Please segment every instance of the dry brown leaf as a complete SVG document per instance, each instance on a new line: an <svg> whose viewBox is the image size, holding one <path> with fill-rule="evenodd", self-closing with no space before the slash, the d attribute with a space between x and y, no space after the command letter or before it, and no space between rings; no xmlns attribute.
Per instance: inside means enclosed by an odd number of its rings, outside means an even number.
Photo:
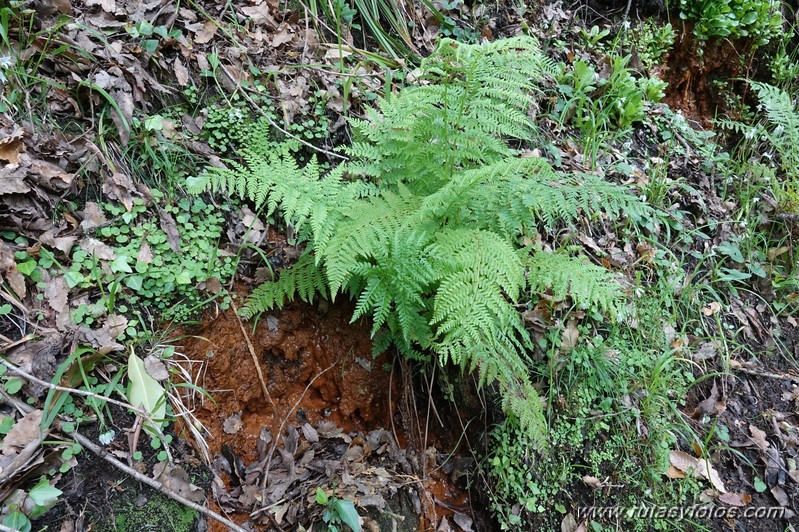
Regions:
<svg viewBox="0 0 799 532"><path fill-rule="evenodd" d="M161 228L167 236L169 246L174 252L179 253L181 250L180 235L177 224L171 214L162 209L159 209L159 224Z"/></svg>
<svg viewBox="0 0 799 532"><path fill-rule="evenodd" d="M88 254L97 258L97 259L109 261L116 259L115 251L108 245L94 238L86 238L80 242L79 247Z"/></svg>
<svg viewBox="0 0 799 532"><path fill-rule="evenodd" d="M86 6L98 6L102 8L106 12L112 14L116 12L116 0L86 0Z"/></svg>
<svg viewBox="0 0 799 532"><path fill-rule="evenodd" d="M42 234L39 238L40 242L48 247L56 249L60 251L65 255L69 256L77 238L76 236L56 237L55 234L55 230L51 229Z"/></svg>
<svg viewBox="0 0 799 532"><path fill-rule="evenodd" d="M690 472L694 478L703 478L709 480L716 490L722 493L727 493L719 474L707 460L694 457L682 451L676 450L672 450L669 456L671 465L683 472L687 474Z"/></svg>
<svg viewBox="0 0 799 532"><path fill-rule="evenodd" d="M766 438L766 433L750 423L749 428L751 435L751 439L757 446L761 451L766 451L770 445Z"/></svg>
<svg viewBox="0 0 799 532"><path fill-rule="evenodd" d="M86 202L83 212L83 219L80 225L84 232L86 232L99 226L106 223L106 218L101 207L95 202Z"/></svg>
<svg viewBox="0 0 799 532"><path fill-rule="evenodd" d="M59 314L63 312L67 309L67 300L69 289L66 281L63 276L58 276L47 283L44 293L51 308Z"/></svg>
<svg viewBox="0 0 799 532"><path fill-rule="evenodd" d="M9 286L20 301L23 300L27 292L24 277L17 269L17 264L14 258L13 250L8 246L4 242L0 241L0 279L5 279Z"/></svg>
<svg viewBox="0 0 799 532"><path fill-rule="evenodd" d="M131 180L127 175L118 172L114 172L103 180L102 191L110 199L118 201L123 204L129 213L133 205L132 194L136 190Z"/></svg>
<svg viewBox="0 0 799 532"><path fill-rule="evenodd" d="M719 496L718 500L728 505L732 506L741 507L746 506L750 503L752 498L750 494L744 493L741 494L729 492L731 493L724 493Z"/></svg>
<svg viewBox="0 0 799 532"><path fill-rule="evenodd" d="M163 381L169 379L169 373L164 363L151 355L144 358L144 364L146 372L156 381Z"/></svg>
<svg viewBox="0 0 799 532"><path fill-rule="evenodd" d="M775 498L780 506L785 507L790 507L790 499L784 489L780 486L773 486L770 491Z"/></svg>
<svg viewBox="0 0 799 532"><path fill-rule="evenodd" d="M174 62L174 70L177 82L182 87L188 86L189 76L189 72L186 66L181 62L180 58L176 58Z"/></svg>
<svg viewBox="0 0 799 532"><path fill-rule="evenodd" d="M698 404L699 412L712 415L718 415L722 413L726 410L726 403L719 400L719 393L716 381L714 380L710 396Z"/></svg>
<svg viewBox="0 0 799 532"><path fill-rule="evenodd" d="M595 477L586 475L586 476L582 477L582 480L585 484L593 489L598 489L604 487L604 483Z"/></svg>
<svg viewBox="0 0 799 532"><path fill-rule="evenodd" d="M137 256L137 262L148 264L152 263L153 257L151 249L149 245L146 241L143 241Z"/></svg>
<svg viewBox="0 0 799 532"><path fill-rule="evenodd" d="M204 44L210 42L217 30L217 26L214 22L210 21L206 21L202 26L195 31L195 35L194 42L198 44Z"/></svg>
<svg viewBox="0 0 799 532"><path fill-rule="evenodd" d="M40 427L42 416L42 410L37 409L27 414L21 419L16 422L4 439L2 447L0 451L3 455L8 456L14 454L20 449L24 448L30 443L40 437Z"/></svg>
<svg viewBox="0 0 799 532"><path fill-rule="evenodd" d="M721 309L721 305L717 302L712 302L707 306L702 308L701 311L704 315L709 317L718 313Z"/></svg>
<svg viewBox="0 0 799 532"><path fill-rule="evenodd" d="M579 332L576 320L570 320L565 328L564 328L561 339L562 340L560 348L563 353L569 353L576 347L579 337Z"/></svg>
<svg viewBox="0 0 799 532"><path fill-rule="evenodd" d="M672 465L670 465L664 474L669 478L674 479L680 479L685 478L686 475L681 471Z"/></svg>
<svg viewBox="0 0 799 532"><path fill-rule="evenodd" d="M266 26L269 30L274 30L278 24L272 16L267 1L259 5L242 7L241 12L246 16L252 19L255 26Z"/></svg>
<svg viewBox="0 0 799 532"><path fill-rule="evenodd" d="M21 129L0 140L0 160L10 163L15 164L19 162L21 153L26 150L22 141Z"/></svg>
<svg viewBox="0 0 799 532"><path fill-rule="evenodd" d="M193 502L199 503L205 499L204 490L192 484L186 471L180 466L174 466L170 465L166 462L160 462L153 467L154 474L159 481L169 490Z"/></svg>

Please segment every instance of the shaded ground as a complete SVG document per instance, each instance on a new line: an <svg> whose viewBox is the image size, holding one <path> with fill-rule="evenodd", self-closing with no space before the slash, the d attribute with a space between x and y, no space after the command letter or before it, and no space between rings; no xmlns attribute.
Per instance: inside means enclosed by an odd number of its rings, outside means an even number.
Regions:
<svg viewBox="0 0 799 532"><path fill-rule="evenodd" d="M179 443L172 453L197 486L208 489L211 506L241 522L251 516L263 529L292 529L319 521L323 508L313 498L318 487L331 495L356 501L369 530L436 529L445 517L447 526L488 530L486 492L468 493L465 473L474 471L473 457L461 445L458 456L449 457L463 430L456 410L423 389L412 369L386 356L372 359L368 322L349 324L350 305L290 305L286 310L263 316L255 329L245 322L245 332L229 310L204 319L201 327L183 330L176 342L192 363L184 365L214 400L188 394L186 400L206 430L211 474L201 466L201 454ZM102 88L119 104L122 119L132 120L134 107L156 109L209 67L208 56L219 47L226 67L215 74L225 88L242 80L253 81L252 68L267 70L277 64L324 61L328 66L337 61L298 23L298 16L268 3L233 5L246 24L241 35L244 52L228 43L214 24L189 6L176 10L164 3L118 2L74 2L67 11L89 26L106 32L110 47L102 46L97 36L71 29L68 35L92 56L92 61L76 56L41 64L41 75L61 82L56 90L43 90L54 121L96 121L95 107L103 103ZM684 410L685 418L700 434L715 431L712 460L730 495L728 504L752 507L785 506L798 515L799 405L799 333L794 316L775 316L755 298L734 298L717 323L713 309L695 336L674 339L676 348L695 363L697 377L729 370L730 376L712 376L696 387ZM77 329L60 329L67 314L57 292L35 300L4 260L23 249L72 244L82 237L80 210L61 201L79 188L77 173L85 170L106 183L104 194L123 203L144 195L123 174L134 173L98 150L96 137L13 123L3 116L3 225L31 238L27 245L6 244L0 267L17 294L29 304L29 317L40 312L42 328L29 328L21 310L0 318L0 333L12 343L32 331L49 334L59 328L55 349L15 354L35 374L48 381L79 340L105 349L107 340ZM76 530L107 525L98 515L116 516L132 508L135 513L160 498L85 451L58 483L65 499L36 524ZM744 65L730 59L736 48L726 41L706 49L703 61L697 59L689 26L666 59L667 103L704 126L725 104L714 80L749 75ZM671 176L696 188L702 197L676 193L669 199L692 214L689 224L702 225L709 213L719 224L716 241L735 229L725 223L735 210L717 197L717 176L703 172L696 153L669 161ZM312 114L311 94L319 87L328 92L329 114L342 104L341 86L333 75L284 70L273 86L276 107L287 120ZM184 35L162 40L154 54L146 51L147 44L120 29L125 23L142 21L181 29ZM781 530L797 521L795 516L780 520L736 519L711 523L718 530ZM112 409L116 437L110 451L128 459L126 436L134 425L134 417ZM718 333L718 322L741 332L742 342L732 347L708 342L707 331ZM599 500L598 492L575 479L569 506L590 505ZM368 81L354 87L352 99L367 101L381 81L362 71ZM521 26L507 11L492 34L512 33ZM37 2L38 25L54 24L58 12ZM151 474L158 454L144 442L141 467ZM563 521L560 513L546 512L540 526L557 529ZM245 335L250 340L270 397L265 398ZM193 153L213 157L209 146L193 140L187 144ZM466 411L479 401L472 389L461 391ZM211 19L224 16L218 4L203 5ZM658 2L633 2L648 12L660 12ZM198 119L186 115L186 129L199 128ZM768 225L773 206L764 206L763 223ZM606 2L620 13L626 2ZM758 287L761 295L770 302L769 287ZM29 49L40 50L47 46L39 39ZM85 434L96 440L99 431L90 427ZM8 169L16 163L24 170L12 175ZM79 85L77 79L91 79L94 86ZM656 155L641 148L641 159ZM699 241L694 249L701 254L707 251ZM434 420L433 407L444 426Z"/></svg>

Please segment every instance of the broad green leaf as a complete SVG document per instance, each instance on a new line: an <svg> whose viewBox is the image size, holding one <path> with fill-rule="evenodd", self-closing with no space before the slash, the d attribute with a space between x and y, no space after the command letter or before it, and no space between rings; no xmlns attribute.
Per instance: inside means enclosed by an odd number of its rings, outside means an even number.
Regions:
<svg viewBox="0 0 799 532"><path fill-rule="evenodd" d="M129 265L130 257L123 255L119 255L110 264L111 269L114 273L118 273L122 272L127 273L134 273Z"/></svg>
<svg viewBox="0 0 799 532"><path fill-rule="evenodd" d="M30 532L31 528L31 523L25 514L19 511L14 511L7 516L3 521L2 524L11 529L23 532Z"/></svg>
<svg viewBox="0 0 799 532"><path fill-rule="evenodd" d="M142 289L143 281L143 277L140 275L132 275L134 276L126 277L125 282L126 286L135 291L138 291Z"/></svg>
<svg viewBox="0 0 799 532"><path fill-rule="evenodd" d="M327 495L321 487L317 487L316 494L316 500L317 504L323 505L327 505L329 500Z"/></svg>
<svg viewBox="0 0 799 532"><path fill-rule="evenodd" d="M28 494L29 498L38 506L42 507L47 506L56 500L63 492L50 484L47 478L43 477L40 482L31 489Z"/></svg>
<svg viewBox="0 0 799 532"><path fill-rule="evenodd" d="M17 270L24 275L30 276L35 269L37 265L36 260L30 260L17 264Z"/></svg>
<svg viewBox="0 0 799 532"><path fill-rule="evenodd" d="M64 277L66 281L69 288L73 288L84 281L84 276L80 272L74 271L69 271L65 273Z"/></svg>
<svg viewBox="0 0 799 532"><path fill-rule="evenodd" d="M146 372L143 361L132 350L128 362L128 374L129 380L128 399L131 404L136 407L142 408L151 414L154 419L163 419L165 415L166 407L163 387ZM159 430L163 422L155 421L152 424L154 429Z"/></svg>
<svg viewBox="0 0 799 532"><path fill-rule="evenodd" d="M358 514L352 501L337 499L333 505L334 512L337 513L342 522L349 526L354 532L360 532L361 530L359 518Z"/></svg>

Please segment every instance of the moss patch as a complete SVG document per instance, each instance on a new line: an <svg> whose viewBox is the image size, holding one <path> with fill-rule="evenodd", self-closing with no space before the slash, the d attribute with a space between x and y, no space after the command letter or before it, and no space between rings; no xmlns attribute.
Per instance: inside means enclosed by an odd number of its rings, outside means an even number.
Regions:
<svg viewBox="0 0 799 532"><path fill-rule="evenodd" d="M178 503L159 493L151 492L145 497L145 493L141 491L138 497L132 490L115 498L111 503L112 510L110 514L99 518L96 523L95 528L98 532L127 532L156 531L188 532L194 529L194 525L198 516L197 512Z"/></svg>

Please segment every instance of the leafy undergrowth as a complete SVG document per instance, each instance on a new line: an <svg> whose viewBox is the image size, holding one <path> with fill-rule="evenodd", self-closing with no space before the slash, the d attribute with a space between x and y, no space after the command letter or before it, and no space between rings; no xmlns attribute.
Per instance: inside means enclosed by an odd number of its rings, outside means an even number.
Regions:
<svg viewBox="0 0 799 532"><path fill-rule="evenodd" d="M24 530L60 527L140 530L153 524L129 517L148 500L148 516L173 530L198 527L195 512L164 504L175 493L264 527L588 530L786 529L799 511L798 262L792 243L799 232L799 118L795 29L786 23L787 4L766 0L711 2L684 0L667 12L648 2L631 2L613 19L587 19L597 6L423 3L404 11L398 4L227 2L157 3L77 1L11 2L0 8L0 332L2 402L0 474L3 526ZM209 433L195 413L225 399L226 390L204 389L203 375L228 372L212 355L187 357L168 340L223 312L242 343L233 365L260 364L236 393L252 403L218 421L225 438L243 435L232 448L204 442ZM346 386L346 364L388 373L389 426L338 428L342 395L316 379L334 367L338 391ZM313 336L300 350L291 316L307 311L309 323L342 313L336 297L353 301L352 345L372 344L382 360L341 352L327 367L311 344L331 338ZM270 364L306 387L297 400L270 396ZM142 476L123 479L89 449L97 445ZM437 481L468 493L468 503L437 500ZM738 50L726 80L711 68L730 49ZM275 310L297 297L314 305L282 315ZM246 423L262 410L272 415L260 430ZM234 279L254 289L246 301L232 288ZM133 485L157 476L157 490Z"/></svg>

